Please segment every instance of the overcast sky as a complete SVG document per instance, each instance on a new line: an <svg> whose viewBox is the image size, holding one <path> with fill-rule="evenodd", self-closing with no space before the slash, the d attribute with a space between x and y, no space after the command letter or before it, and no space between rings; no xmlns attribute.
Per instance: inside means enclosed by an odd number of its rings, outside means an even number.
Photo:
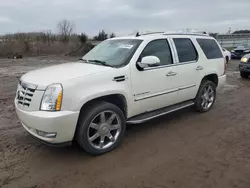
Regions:
<svg viewBox="0 0 250 188"><path fill-rule="evenodd" d="M43 31L50 29L56 33L56 25L59 20L66 19L74 21L75 25L75 32L85 32L90 35L96 34L101 28L109 32L116 32L118 35L131 33L137 31L159 31L176 30L189 28L209 31L214 32L226 32L230 26L232 30L243 29L250 29L250 0L0 0L0 34L16 32Z"/></svg>

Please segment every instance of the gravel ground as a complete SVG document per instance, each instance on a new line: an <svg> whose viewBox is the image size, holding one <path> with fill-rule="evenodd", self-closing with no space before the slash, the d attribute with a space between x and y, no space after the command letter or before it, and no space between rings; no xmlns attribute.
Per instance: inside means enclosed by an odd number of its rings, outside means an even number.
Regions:
<svg viewBox="0 0 250 188"><path fill-rule="evenodd" d="M18 78L27 71L41 67L64 62L71 59L55 57L42 57L17 60L0 59L0 187L14 187L29 188L46 187L113 188L119 187L160 188L250 188L250 120L249 116L250 108L250 80L241 80L237 71L237 61L229 62L227 85L218 95L216 104L210 112L202 114L196 112L191 108L185 109L140 125L129 125L122 146L114 151L105 155L97 157L91 157L76 146L61 148L52 148L44 145L31 138L21 125L16 116L13 104Z"/></svg>

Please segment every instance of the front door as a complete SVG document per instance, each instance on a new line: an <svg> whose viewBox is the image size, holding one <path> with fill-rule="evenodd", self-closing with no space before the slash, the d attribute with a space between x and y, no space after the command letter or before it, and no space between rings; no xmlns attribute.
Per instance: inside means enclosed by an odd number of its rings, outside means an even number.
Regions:
<svg viewBox="0 0 250 188"><path fill-rule="evenodd" d="M132 90L134 102L134 110L133 108L134 115L155 110L166 106L171 105L176 103L178 99L178 89L176 83L176 76L178 75L177 68L174 64L173 58L171 50L169 43L167 39L158 39L150 42L146 45L141 54L138 60L139 63L143 57L150 56L157 56L160 60L160 65L155 67L148 67L143 69L139 69L136 65L131 65L131 74Z"/></svg>

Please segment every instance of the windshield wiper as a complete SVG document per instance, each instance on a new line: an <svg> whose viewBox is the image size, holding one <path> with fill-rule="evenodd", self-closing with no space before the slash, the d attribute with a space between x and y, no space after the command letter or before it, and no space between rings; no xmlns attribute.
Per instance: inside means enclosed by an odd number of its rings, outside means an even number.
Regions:
<svg viewBox="0 0 250 188"><path fill-rule="evenodd" d="M108 64L104 61L98 60L88 60L88 62L93 62L98 63L102 65L112 67L112 66Z"/></svg>
<svg viewBox="0 0 250 188"><path fill-rule="evenodd" d="M88 62L88 60L81 58L79 59L78 60L86 62Z"/></svg>

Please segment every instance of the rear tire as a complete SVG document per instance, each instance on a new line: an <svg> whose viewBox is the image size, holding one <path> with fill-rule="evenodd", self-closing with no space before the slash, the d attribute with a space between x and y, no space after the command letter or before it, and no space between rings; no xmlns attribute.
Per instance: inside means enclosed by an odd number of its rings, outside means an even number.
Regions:
<svg viewBox="0 0 250 188"><path fill-rule="evenodd" d="M102 101L97 102L87 107L86 111L83 111L80 115L76 132L76 140L80 146L80 147L84 149L87 153L95 156L104 154L113 150L119 146L122 142L124 135L126 127L126 122L125 117L123 113L120 108L113 104Z"/></svg>
<svg viewBox="0 0 250 188"><path fill-rule="evenodd" d="M226 62L227 66L229 62L229 57L227 55L226 57Z"/></svg>
<svg viewBox="0 0 250 188"><path fill-rule="evenodd" d="M249 73L244 72L240 72L240 74L243 79L247 79L249 77Z"/></svg>
<svg viewBox="0 0 250 188"><path fill-rule="evenodd" d="M216 97L216 85L211 81L207 80L203 80L198 91L197 95L195 99L195 107L197 111L202 112L207 112L213 107Z"/></svg>

